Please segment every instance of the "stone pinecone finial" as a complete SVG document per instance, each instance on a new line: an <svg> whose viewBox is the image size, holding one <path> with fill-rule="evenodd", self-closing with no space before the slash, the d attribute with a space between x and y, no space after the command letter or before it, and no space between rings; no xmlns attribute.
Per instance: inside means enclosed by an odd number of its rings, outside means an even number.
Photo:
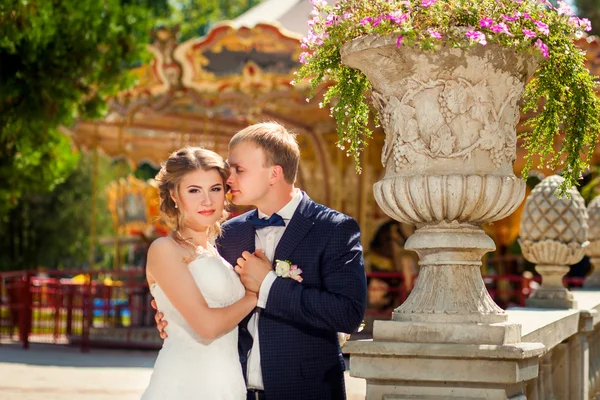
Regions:
<svg viewBox="0 0 600 400"><path fill-rule="evenodd" d="M533 263L545 265L571 265L577 262L583 257L588 235L588 215L583 198L574 187L567 190L570 197L564 195L560 198L556 197L555 192L564 180L562 177L554 175L546 178L536 186L526 200L525 206L521 219L519 244L520 242L524 257Z"/></svg>

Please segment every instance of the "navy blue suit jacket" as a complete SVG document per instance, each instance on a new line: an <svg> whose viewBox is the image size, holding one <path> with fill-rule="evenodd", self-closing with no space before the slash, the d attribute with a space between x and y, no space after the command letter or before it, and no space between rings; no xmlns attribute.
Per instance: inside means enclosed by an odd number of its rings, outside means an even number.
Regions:
<svg viewBox="0 0 600 400"><path fill-rule="evenodd" d="M274 260L288 260L302 269L303 282L278 277L272 285L265 309L261 311L258 328L260 341L261 365L266 398L272 400L310 400L345 399L344 364L336 332L354 333L362 321L366 306L366 282L359 226L352 218L316 203L303 192L303 198L289 223L275 251ZM247 220L256 210L232 219L223 225L223 234L217 244L220 254L234 266L242 251L255 251L255 228ZM246 328L249 316L240 324L239 344L240 356L245 376L247 357L252 345L252 338Z"/></svg>

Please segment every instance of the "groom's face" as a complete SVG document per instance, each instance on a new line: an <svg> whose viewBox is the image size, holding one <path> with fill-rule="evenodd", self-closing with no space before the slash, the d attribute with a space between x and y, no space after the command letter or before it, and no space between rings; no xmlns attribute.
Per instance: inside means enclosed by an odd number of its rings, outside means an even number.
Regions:
<svg viewBox="0 0 600 400"><path fill-rule="evenodd" d="M228 162L230 166L230 176L227 183L231 189L232 200L234 204L241 205L249 205L258 206L269 191L271 178L273 167L267 166L266 156L263 149L251 142L243 142L230 149L229 154Z"/></svg>

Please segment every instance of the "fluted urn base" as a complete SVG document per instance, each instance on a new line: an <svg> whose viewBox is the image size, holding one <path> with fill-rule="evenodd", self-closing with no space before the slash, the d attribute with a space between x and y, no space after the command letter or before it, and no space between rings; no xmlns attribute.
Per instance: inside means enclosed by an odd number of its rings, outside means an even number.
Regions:
<svg viewBox="0 0 600 400"><path fill-rule="evenodd" d="M573 308L577 308L577 303L574 299L572 294L567 288L563 286L562 281L563 276L569 272L570 267L562 265L537 265L536 270L542 277L542 286L531 295L526 301L526 307L545 308L556 309Z"/></svg>
<svg viewBox="0 0 600 400"><path fill-rule="evenodd" d="M420 259L420 272L415 287L406 301L393 312L393 320L400 321L442 322L467 323L495 323L507 321L505 313L491 298L481 277L481 257L486 253L495 249L494 242L478 227L466 224L450 223L441 223L437 225L428 225L417 230L407 241L406 248L417 252Z"/></svg>

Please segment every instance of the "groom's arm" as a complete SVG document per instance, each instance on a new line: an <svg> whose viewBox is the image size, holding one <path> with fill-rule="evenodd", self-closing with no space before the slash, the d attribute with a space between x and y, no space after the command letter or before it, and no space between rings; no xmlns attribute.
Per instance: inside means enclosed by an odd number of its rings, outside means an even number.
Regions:
<svg viewBox="0 0 600 400"><path fill-rule="evenodd" d="M363 319L366 307L366 298L367 290L362 248L360 241L360 228L354 219L347 217L333 228L333 232L325 249L320 268L322 279L322 288L307 287L292 279L276 278L269 291L265 312L288 320L308 325L316 328L340 332L353 333L360 325Z"/></svg>

